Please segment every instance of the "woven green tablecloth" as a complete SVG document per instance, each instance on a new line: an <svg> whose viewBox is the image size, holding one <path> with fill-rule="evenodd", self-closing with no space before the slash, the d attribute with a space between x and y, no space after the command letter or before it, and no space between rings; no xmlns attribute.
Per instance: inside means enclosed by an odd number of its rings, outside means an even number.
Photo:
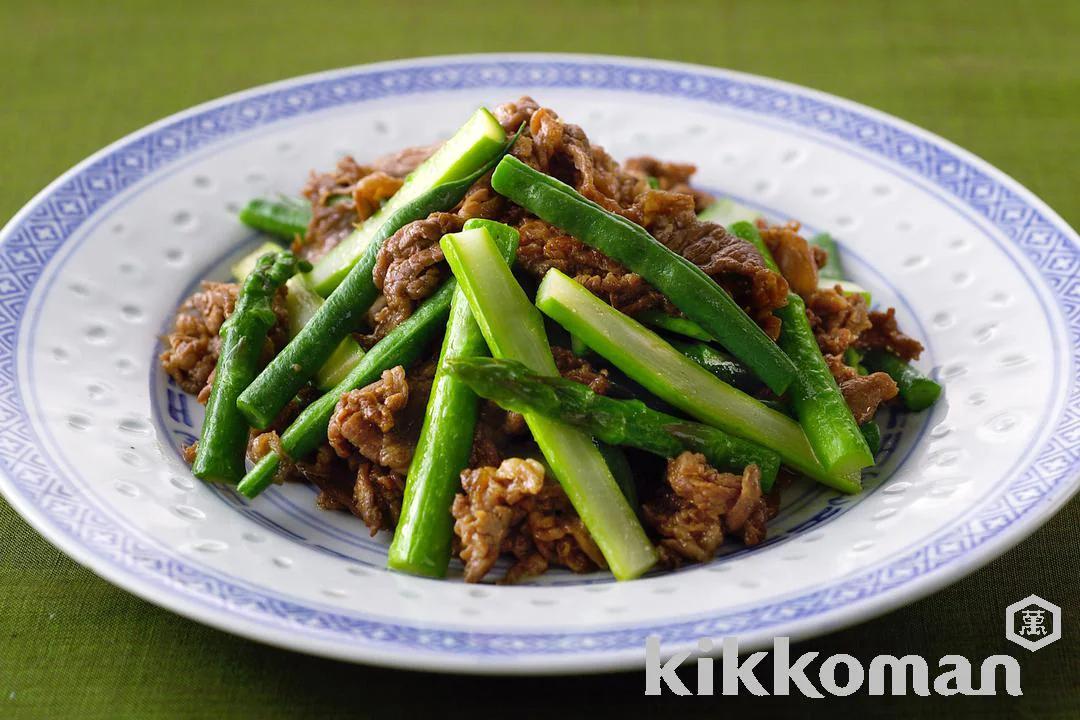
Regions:
<svg viewBox="0 0 1080 720"><path fill-rule="evenodd" d="M352 0L319 10L302 9L307 3L146 2L5 4L0 21L0 220L6 219L47 182L90 152L152 120L231 91L303 73L372 61L441 53L542 50L650 56L728 67L785 79L852 98L922 125L975 152L1020 180L1077 227L1080 217L1075 180L1080 158L1080 2L1050 2L720 3L694 2L363 2ZM355 717L401 715L421 717L544 716L605 712L630 718L648 712L714 718L747 711L764 717L824 710L901 717L1080 717L1080 657L1076 535L1080 527L1080 503L1073 502L1044 528L1004 557L946 590L860 627L804 643L802 649L855 654L866 664L873 655L918 653L932 659L951 653L978 659L997 652L1016 655L1023 667L1023 698L870 698L865 693L829 704L798 698L644 698L641 673L557 679L488 679L414 674L347 665L269 648L191 623L114 588L55 551L0 500L0 718L241 717ZM1064 639L1035 654L1003 640L1003 608L1033 592L1064 607Z"/></svg>

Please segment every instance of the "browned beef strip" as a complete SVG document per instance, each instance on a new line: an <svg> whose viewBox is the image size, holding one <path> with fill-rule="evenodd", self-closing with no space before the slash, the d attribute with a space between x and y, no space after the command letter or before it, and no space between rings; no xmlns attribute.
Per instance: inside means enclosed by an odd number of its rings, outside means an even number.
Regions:
<svg viewBox="0 0 1080 720"><path fill-rule="evenodd" d="M401 365L383 372L380 379L364 387L343 394L339 400L328 426L328 440L339 456L345 458L357 451L366 459L400 473L407 472L416 440L402 433L401 421L410 399L410 384Z"/></svg>
<svg viewBox="0 0 1080 720"><path fill-rule="evenodd" d="M700 212L713 203L715 199L709 194L691 187L690 180L697 168L693 164L662 161L650 156L629 157L622 165L629 172L644 178L651 177L655 178L660 190L674 192L688 195L694 198L696 212Z"/></svg>
<svg viewBox="0 0 1080 720"><path fill-rule="evenodd" d="M818 289L818 268L817 259L807 241L799 233L800 223L792 221L778 225L770 225L759 219L758 225L762 238L792 290L806 300Z"/></svg>
<svg viewBox="0 0 1080 720"><path fill-rule="evenodd" d="M427 218L407 224L385 241L379 252L373 272L374 283L383 293L384 304L374 314L375 326L372 334L375 339L379 339L410 316L417 304L434 293L446 275L443 253L439 241L444 234L460 231L464 221L456 213L434 213Z"/></svg>
<svg viewBox="0 0 1080 720"><path fill-rule="evenodd" d="M401 150L379 157L370 163L373 170L381 172L396 178L403 179L411 173L433 154L443 143L435 143L429 145L408 147Z"/></svg>
<svg viewBox="0 0 1080 720"><path fill-rule="evenodd" d="M826 354L841 355L871 325L864 297L860 294L845 294L840 286L815 290L806 301L807 317L822 352Z"/></svg>
<svg viewBox="0 0 1080 720"><path fill-rule="evenodd" d="M659 548L662 565L676 567L686 562L706 562L712 558L728 533L738 536L749 546L764 540L767 505L760 488L760 473L756 465L749 465L741 475L719 472L708 464L703 455L685 452L669 461L664 485L653 498L642 505L643 521L660 537Z"/></svg>
<svg viewBox="0 0 1080 720"><path fill-rule="evenodd" d="M898 387L890 376L881 371L866 375L859 375L857 370L845 364L841 356L835 355L826 355L825 359L857 424L862 424L872 419L876 413L881 403L889 401L898 395Z"/></svg>
<svg viewBox="0 0 1080 720"><path fill-rule="evenodd" d="M633 206L626 213L629 218L641 225L663 244L699 267L722 287L774 338L778 336L779 322L771 313L787 303L788 284L782 276L770 270L756 248L750 243L730 233L722 225L698 220L691 197L677 193L654 190L648 190L638 196Z"/></svg>
<svg viewBox="0 0 1080 720"><path fill-rule="evenodd" d="M512 553L517 561L501 582L513 583L543 572L552 564L569 568L575 572L585 572L606 566L602 555L557 482L546 479L543 466L535 460L512 458L502 461L498 468L489 466L463 471L461 477L464 493L457 494L452 508L460 557L466 564L465 578L466 582L478 582L487 574L502 552Z"/></svg>
<svg viewBox="0 0 1080 720"><path fill-rule="evenodd" d="M604 369L597 371L588 360L579 357L570 350L559 346L552 346L551 350L557 367L562 377L587 386L594 392L603 395L607 393L610 387L610 381L608 377L608 371Z"/></svg>
<svg viewBox="0 0 1080 720"><path fill-rule="evenodd" d="M894 308L889 308L885 312L871 311L869 315L871 327L860 335L856 342L856 346L863 349L880 349L888 351L906 361L917 360L921 354L923 347L921 343L900 331L897 324Z"/></svg>

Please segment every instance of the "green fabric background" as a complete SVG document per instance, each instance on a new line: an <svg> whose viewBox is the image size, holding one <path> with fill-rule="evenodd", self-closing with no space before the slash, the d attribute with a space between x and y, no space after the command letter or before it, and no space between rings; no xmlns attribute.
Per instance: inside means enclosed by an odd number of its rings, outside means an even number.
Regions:
<svg viewBox="0 0 1080 720"><path fill-rule="evenodd" d="M866 2L721 4L702 2L370 2L355 0L311 11L302 4L83 2L4 3L0 11L0 220L8 217L51 179L98 147L165 115L231 91L311 71L387 59L455 52L546 50L650 56L728 67L793 81L855 99L912 121L962 145L1019 179L1076 226L1080 216L1074 180L1080 159L1080 2ZM1075 501L1029 540L976 574L922 601L856 628L803 643L803 650L852 653L865 661L879 653L963 654L974 660L996 653L1013 653L1023 665L1023 698L871 698L863 694L842 700L644 697L641 673L554 679L489 679L417 674L347 665L269 648L191 623L116 589L57 553L0 500L0 718L61 718L478 716L675 713L691 717L717 717L746 711L765 717L826 711L877 717L1080 717L1080 644L1077 640L1077 544L1080 504ZM1003 640L1003 608L1032 592L1064 606L1064 639L1034 654Z"/></svg>

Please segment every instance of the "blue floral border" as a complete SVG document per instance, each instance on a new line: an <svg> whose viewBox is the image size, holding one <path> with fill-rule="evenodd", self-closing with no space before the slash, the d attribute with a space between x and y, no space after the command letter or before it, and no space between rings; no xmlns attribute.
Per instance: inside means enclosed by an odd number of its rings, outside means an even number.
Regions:
<svg viewBox="0 0 1080 720"><path fill-rule="evenodd" d="M543 87L612 89L693 99L731 107L803 126L875 155L924 179L1003 232L1036 268L1068 326L1073 356L1080 345L1080 256L1071 231L1012 188L944 146L882 118L812 93L722 72L667 65L648 66L603 59L557 61L523 58L511 60L447 60L403 66L345 71L229 99L143 132L92 161L41 196L5 230L0 248L0 464L11 485L58 530L123 572L213 607L227 607L279 629L301 627L354 646L359 643L472 656L546 656L641 649L647 634L660 633L667 642L680 643L705 635L743 634L828 613L882 595L957 561L1003 533L1073 480L1080 460L1080 378L1075 358L1068 374L1064 413L1052 436L1028 467L974 516L924 546L882 567L802 596L699 621L583 633L473 633L409 627L335 613L286 601L201 571L133 537L114 520L99 513L53 465L34 434L22 406L15 359L16 341L26 302L48 263L71 235L102 206L136 182L195 150L256 127L343 105L417 93L475 88Z"/></svg>

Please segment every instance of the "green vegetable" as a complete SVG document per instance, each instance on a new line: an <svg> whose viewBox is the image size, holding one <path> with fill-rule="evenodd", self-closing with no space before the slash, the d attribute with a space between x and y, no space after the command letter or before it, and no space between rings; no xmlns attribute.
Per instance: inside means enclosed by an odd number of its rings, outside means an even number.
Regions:
<svg viewBox="0 0 1080 720"><path fill-rule="evenodd" d="M302 276L297 275L289 279L287 283L286 308L288 320L288 333L290 338L294 338L323 304L324 300L307 285ZM343 379L346 374L360 361L364 353L362 347L350 336L346 336L315 374L315 385L321 389L326 390L331 388ZM232 276L241 283L253 269L258 258L266 252L280 250L279 246L273 243L266 243L255 252L244 257L232 266Z"/></svg>
<svg viewBox="0 0 1080 720"><path fill-rule="evenodd" d="M942 390L942 386L925 375L915 367L886 351L874 349L867 352L863 358L863 363L870 372L884 371L897 383L900 397L908 409L916 412L924 410L934 404Z"/></svg>
<svg viewBox="0 0 1080 720"><path fill-rule="evenodd" d="M297 417L281 436L281 447L290 458L301 459L313 451L326 439L327 428L337 402L343 394L376 381L384 370L400 365L407 366L422 357L430 342L445 326L456 283L451 279L417 308L413 315L389 332L381 341L371 348L341 382L310 405ZM247 498L254 498L272 483L282 460L276 453L272 452L259 461L240 483L236 489Z"/></svg>
<svg viewBox="0 0 1080 720"><path fill-rule="evenodd" d="M726 227L738 221L746 221L753 222L762 215L758 212L738 203L730 198L722 197L698 214L698 220L716 223Z"/></svg>
<svg viewBox="0 0 1080 720"><path fill-rule="evenodd" d="M859 426L865 440L871 452L875 457L880 450L881 444L881 437L880 428L873 419Z"/></svg>
<svg viewBox="0 0 1080 720"><path fill-rule="evenodd" d="M656 562L657 554L589 435L561 421L530 412L525 419L549 466L602 552L617 580L639 576ZM450 266L469 300L469 304L493 355L499 358L517 360L537 373L554 376L558 374L547 340L541 315L529 301L491 240L483 234L463 235L443 237L442 246Z"/></svg>
<svg viewBox="0 0 1080 720"><path fill-rule="evenodd" d="M585 343L575 336L571 335L570 340L571 351L578 357L584 357L589 353L589 349Z"/></svg>
<svg viewBox="0 0 1080 720"><path fill-rule="evenodd" d="M402 508L386 563L391 569L433 577L444 577L450 558L453 520L450 511L454 496L460 486L460 472L468 465L478 413L478 402L475 393L462 381L448 372L448 366L456 359L489 354L487 345L459 286L453 297L449 319L418 442L409 468ZM518 241L518 232L504 225L486 220L468 220L463 233L484 233L496 242L504 262L512 264Z"/></svg>
<svg viewBox="0 0 1080 720"><path fill-rule="evenodd" d="M525 366L511 361L474 357L456 360L450 364L451 370L480 395L494 401L507 410L556 418L581 428L604 443L636 447L669 458L687 450L702 453L713 467L741 472L747 464L757 464L762 474L762 485L767 491L775 479L781 461L777 453L707 425L688 421L653 410L638 400L619 400L599 395L584 385L557 376L551 377L531 372Z"/></svg>
<svg viewBox="0 0 1080 720"><path fill-rule="evenodd" d="M291 252L285 251L262 256L244 282L232 314L222 325L220 331L221 347L194 462L192 468L197 477L209 481L235 483L243 477L245 469L245 449L248 438L248 425L236 408L236 398L255 376L268 334L276 319L272 304L275 291L298 270L298 262Z"/></svg>
<svg viewBox="0 0 1080 720"><path fill-rule="evenodd" d="M819 278L829 280L842 281L846 276L836 241L827 233L821 233L811 238L810 243L819 247L827 252L827 261L825 265L818 269Z"/></svg>
<svg viewBox="0 0 1080 720"><path fill-rule="evenodd" d="M310 208L306 203L296 200L275 201L264 199L252 199L239 213L240 220L249 227L273 235L290 242L297 236L305 235L312 216Z"/></svg>
<svg viewBox="0 0 1080 720"><path fill-rule="evenodd" d="M674 348L703 367L724 382L748 393L757 392L762 386L755 376L740 364L721 351L710 345L699 342L690 342L673 338L667 339Z"/></svg>
<svg viewBox="0 0 1080 720"><path fill-rule="evenodd" d="M669 332L674 333L705 342L709 342L713 340L712 336L696 323L686 318L672 316L659 310L648 310L635 315L635 319L648 326Z"/></svg>
<svg viewBox="0 0 1080 720"><path fill-rule="evenodd" d="M801 428L793 420L723 382L640 324L600 300L579 284L557 270L550 270L540 285L536 303L540 310L587 343L590 348L656 396L703 422L777 452L787 465L825 484L845 492L854 493L860 489L858 472L844 474L826 471L816 459Z"/></svg>
<svg viewBox="0 0 1080 720"><path fill-rule="evenodd" d="M360 327L365 313L378 296L372 275L382 243L407 223L425 218L433 212L447 209L457 203L473 183L497 162L496 158L467 177L438 185L398 208L369 239L362 256L321 306L317 308L290 343L274 358L238 400L238 406L254 427L265 428L296 393L329 359L331 355L345 337Z"/></svg>
<svg viewBox="0 0 1080 720"><path fill-rule="evenodd" d="M368 253L369 247L379 241L377 237L388 220L403 208L438 186L470 176L505 151L506 135L499 123L487 109L480 107L460 129L410 175L402 186L384 205L338 245L321 258L307 277L309 283L323 296L327 296L344 280L351 270ZM454 202L434 209L443 211L458 201Z"/></svg>
<svg viewBox="0 0 1080 720"><path fill-rule="evenodd" d="M659 179L654 176L647 176L646 179L648 186L652 189L660 189L660 184Z"/></svg>
<svg viewBox="0 0 1080 720"><path fill-rule="evenodd" d="M664 294L690 319L703 328L777 393L785 391L797 373L795 366L728 294L697 266L659 243L641 227L592 203L563 183L528 166L511 156L506 156L497 166L492 178L493 188L536 215L621 263L644 278Z"/></svg>
<svg viewBox="0 0 1080 720"><path fill-rule="evenodd" d="M624 451L619 447L601 442L596 445L619 488L630 507L636 514L639 506L635 477L628 459Z"/></svg>
<svg viewBox="0 0 1080 720"><path fill-rule="evenodd" d="M268 253L276 253L282 250L282 246L274 242L266 241L253 251L243 257L231 266L230 271L232 276L236 282L242 283L255 268L259 260Z"/></svg>
<svg viewBox="0 0 1080 720"><path fill-rule="evenodd" d="M817 458L828 471L847 476L873 464L874 459L825 361L809 323L803 299L795 293L789 293L787 304L773 313L783 321L778 344L801 371L789 391L790 400L805 434ZM755 226L747 222L738 222L731 227L732 232L755 245L771 269L779 270Z"/></svg>

